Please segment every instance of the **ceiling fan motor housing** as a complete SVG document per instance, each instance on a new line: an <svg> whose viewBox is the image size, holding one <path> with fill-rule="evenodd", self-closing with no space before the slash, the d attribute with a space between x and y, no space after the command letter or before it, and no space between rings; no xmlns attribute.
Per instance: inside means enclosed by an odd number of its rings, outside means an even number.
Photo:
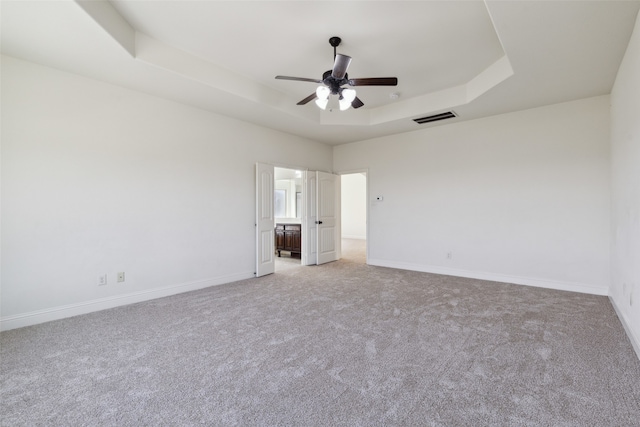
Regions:
<svg viewBox="0 0 640 427"><path fill-rule="evenodd" d="M332 94L339 94L342 85L348 84L348 74L345 73L345 77L341 79L337 79L332 76L332 70L328 70L323 73L323 83L330 88Z"/></svg>

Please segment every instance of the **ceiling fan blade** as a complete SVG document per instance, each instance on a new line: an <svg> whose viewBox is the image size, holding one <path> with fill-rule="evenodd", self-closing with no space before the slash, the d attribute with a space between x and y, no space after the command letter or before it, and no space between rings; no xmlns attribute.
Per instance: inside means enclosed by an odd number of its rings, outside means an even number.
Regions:
<svg viewBox="0 0 640 427"><path fill-rule="evenodd" d="M317 98L317 96L315 92L313 93L307 97L298 102L297 105L304 105L313 100Z"/></svg>
<svg viewBox="0 0 640 427"><path fill-rule="evenodd" d="M274 78L276 79L288 80L299 81L311 82L318 83L322 83L322 80L307 78L298 77L284 76L279 75Z"/></svg>
<svg viewBox="0 0 640 427"><path fill-rule="evenodd" d="M395 77L378 77L376 78L358 78L349 80L349 84L352 86L396 86L399 80Z"/></svg>
<svg viewBox="0 0 640 427"><path fill-rule="evenodd" d="M338 79L343 79L345 75L350 63L352 58L348 56L340 54L336 54L335 60L331 76Z"/></svg>
<svg viewBox="0 0 640 427"><path fill-rule="evenodd" d="M352 100L352 108L356 109L361 107L365 104L357 97L356 96L353 102Z"/></svg>

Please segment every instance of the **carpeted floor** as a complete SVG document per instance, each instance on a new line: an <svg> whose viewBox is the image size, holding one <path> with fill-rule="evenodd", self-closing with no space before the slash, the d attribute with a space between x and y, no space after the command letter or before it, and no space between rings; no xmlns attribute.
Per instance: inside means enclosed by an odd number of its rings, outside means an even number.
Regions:
<svg viewBox="0 0 640 427"><path fill-rule="evenodd" d="M640 364L607 298L545 289L367 266L359 242L348 242L343 260L322 266L303 267L281 260L276 274L6 332L0 334L1 413L3 426L156 425L419 426L640 426Z"/></svg>

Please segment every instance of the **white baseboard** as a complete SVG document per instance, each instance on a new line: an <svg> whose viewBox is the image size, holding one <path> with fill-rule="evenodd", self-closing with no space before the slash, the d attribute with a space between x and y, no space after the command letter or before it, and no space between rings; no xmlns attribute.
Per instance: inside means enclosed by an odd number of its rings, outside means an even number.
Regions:
<svg viewBox="0 0 640 427"><path fill-rule="evenodd" d="M635 334L631 328L627 318L617 305L614 299L609 295L609 299L615 311L623 326L628 337L629 338L639 360L640 358L640 337Z"/></svg>
<svg viewBox="0 0 640 427"><path fill-rule="evenodd" d="M366 240L366 236L360 235L342 235L341 238L346 239L353 239L362 240Z"/></svg>
<svg viewBox="0 0 640 427"><path fill-rule="evenodd" d="M378 266L431 273L484 280L522 285L551 289L583 293L597 295L608 296L608 288L570 282L554 281L550 280L500 274L451 268L447 267L416 264L393 261L373 259L368 259L368 264Z"/></svg>
<svg viewBox="0 0 640 427"><path fill-rule="evenodd" d="M121 306L173 295L255 277L255 273L251 272L206 279L135 292L87 301L4 317L0 317L0 330L3 331L37 324Z"/></svg>

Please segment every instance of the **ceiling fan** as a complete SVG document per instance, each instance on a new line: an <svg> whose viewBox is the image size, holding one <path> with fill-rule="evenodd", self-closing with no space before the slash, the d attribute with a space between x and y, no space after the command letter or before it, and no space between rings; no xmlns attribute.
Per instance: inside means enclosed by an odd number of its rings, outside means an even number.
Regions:
<svg viewBox="0 0 640 427"><path fill-rule="evenodd" d="M330 45L334 48L334 62L333 69L323 73L322 79L317 79L285 76L277 75L276 79L300 81L319 83L320 85L315 92L297 103L297 105L304 105L313 100L316 100L316 104L322 109L326 109L330 95L338 95L340 108L342 111L352 107L356 109L361 107L365 104L356 96L356 90L349 88L343 88L344 85L353 86L396 86L398 81L397 77L358 78L350 79L347 73L352 58L346 55L336 53L336 48L342 41L340 37L331 37L329 40Z"/></svg>

